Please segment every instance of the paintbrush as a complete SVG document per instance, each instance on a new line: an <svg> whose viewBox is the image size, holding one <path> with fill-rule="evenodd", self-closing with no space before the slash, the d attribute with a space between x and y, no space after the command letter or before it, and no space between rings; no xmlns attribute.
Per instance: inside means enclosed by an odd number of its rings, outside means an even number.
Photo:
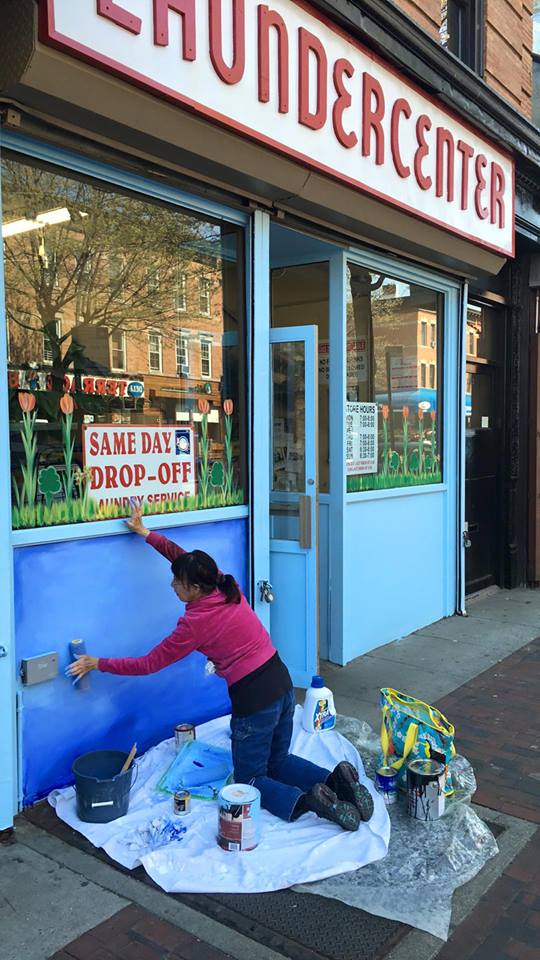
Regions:
<svg viewBox="0 0 540 960"><path fill-rule="evenodd" d="M137 750L137 745L138 744L134 743L129 754L126 759L121 769L120 773L124 773L128 770L136 754Z"/></svg>

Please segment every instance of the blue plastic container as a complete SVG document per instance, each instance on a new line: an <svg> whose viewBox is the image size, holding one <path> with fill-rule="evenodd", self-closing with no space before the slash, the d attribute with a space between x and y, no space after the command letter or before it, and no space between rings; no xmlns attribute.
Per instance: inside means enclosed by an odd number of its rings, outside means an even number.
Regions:
<svg viewBox="0 0 540 960"><path fill-rule="evenodd" d="M112 750L101 750L85 754L75 760L72 767L75 778L76 801L77 815L81 821L93 823L107 823L125 815L129 807L130 790L133 784L133 763L124 774L120 772L123 765L128 756L127 752Z"/></svg>

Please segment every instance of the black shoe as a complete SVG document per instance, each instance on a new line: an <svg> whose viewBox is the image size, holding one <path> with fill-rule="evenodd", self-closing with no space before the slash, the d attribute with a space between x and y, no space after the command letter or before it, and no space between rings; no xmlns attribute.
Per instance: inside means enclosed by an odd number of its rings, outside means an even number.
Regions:
<svg viewBox="0 0 540 960"><path fill-rule="evenodd" d="M318 783L305 796L305 803L308 809L320 816L337 824L345 830L356 831L360 823L360 814L354 805L340 800L327 784Z"/></svg>
<svg viewBox="0 0 540 960"><path fill-rule="evenodd" d="M367 788L359 782L358 774L354 766L350 762L342 761L334 770L327 781L328 786L334 791L339 800L353 804L359 813L361 820L365 822L370 820L374 809L373 799Z"/></svg>

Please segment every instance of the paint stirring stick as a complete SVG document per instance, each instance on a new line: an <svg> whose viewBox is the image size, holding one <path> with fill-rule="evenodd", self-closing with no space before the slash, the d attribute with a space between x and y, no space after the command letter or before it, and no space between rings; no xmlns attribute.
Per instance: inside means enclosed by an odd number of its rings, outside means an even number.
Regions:
<svg viewBox="0 0 540 960"><path fill-rule="evenodd" d="M126 759L122 767L120 773L124 773L128 770L134 758L137 751L137 743L134 743L129 754Z"/></svg>

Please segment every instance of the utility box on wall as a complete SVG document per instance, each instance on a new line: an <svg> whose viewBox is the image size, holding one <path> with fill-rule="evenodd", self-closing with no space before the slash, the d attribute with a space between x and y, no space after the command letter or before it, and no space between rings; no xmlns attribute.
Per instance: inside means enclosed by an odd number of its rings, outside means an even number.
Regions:
<svg viewBox="0 0 540 960"><path fill-rule="evenodd" d="M22 682L25 686L33 685L54 679L58 674L58 652L51 652L34 657L22 659L20 671Z"/></svg>

